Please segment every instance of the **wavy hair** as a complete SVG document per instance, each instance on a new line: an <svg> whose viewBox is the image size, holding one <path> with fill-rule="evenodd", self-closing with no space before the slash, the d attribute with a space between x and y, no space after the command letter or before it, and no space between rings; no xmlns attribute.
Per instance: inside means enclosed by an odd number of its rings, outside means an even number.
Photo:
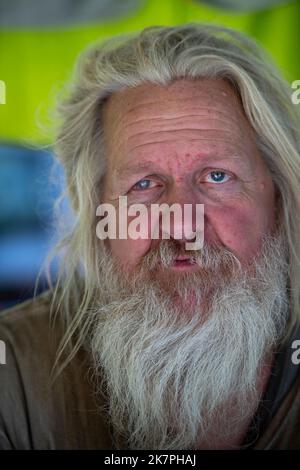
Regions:
<svg viewBox="0 0 300 470"><path fill-rule="evenodd" d="M72 231L60 241L58 248L65 248L59 276L53 290L52 315L63 315L65 333L57 355L57 363L68 352L62 367L72 358L85 339L89 326L88 311L92 307L101 278L99 274L100 241L96 237L96 207L100 204L106 165L102 121L102 110L106 100L111 94L127 87L134 87L145 82L164 85L181 78L189 79L206 78L228 80L239 95L246 115L256 133L258 146L268 166L280 196L280 211L288 244L290 316L286 339L300 320L300 245L297 240L300 229L300 112L291 100L291 87L281 76L268 57L254 41L238 32L217 26L192 23L173 27L153 26L136 33L114 37L90 47L79 58L72 83L68 85L68 92L58 107L60 122L56 142L55 151L66 172L67 190L76 218Z"/></svg>

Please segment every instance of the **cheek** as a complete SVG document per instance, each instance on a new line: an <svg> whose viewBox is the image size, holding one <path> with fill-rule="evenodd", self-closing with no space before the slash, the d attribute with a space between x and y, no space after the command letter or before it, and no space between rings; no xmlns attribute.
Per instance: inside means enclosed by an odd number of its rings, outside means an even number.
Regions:
<svg viewBox="0 0 300 470"><path fill-rule="evenodd" d="M111 251L113 257L119 262L121 267L124 271L129 272L133 270L137 265L140 261L143 256L147 253L151 244L151 240L142 240L144 239L133 240L128 238L124 240L123 239L109 240L109 244Z"/></svg>
<svg viewBox="0 0 300 470"><path fill-rule="evenodd" d="M257 254L260 248L263 235L271 232L275 224L275 218L274 201L268 200L264 203L241 204L229 207L223 207L219 210L215 210L208 212L208 225L211 225L213 231L218 239L237 256L243 262L249 262Z"/></svg>
<svg viewBox="0 0 300 470"><path fill-rule="evenodd" d="M151 245L151 240L147 239L133 239L128 236L128 231L129 225L133 218L127 215L127 207L121 216L119 209L115 209L115 214L112 218L111 222L115 228L112 232L116 235L116 238L110 238L106 240L107 244L111 251L112 256L118 263L121 269L125 272L129 272L135 269L135 268L142 258L148 251ZM109 199L105 196L104 201L109 201Z"/></svg>

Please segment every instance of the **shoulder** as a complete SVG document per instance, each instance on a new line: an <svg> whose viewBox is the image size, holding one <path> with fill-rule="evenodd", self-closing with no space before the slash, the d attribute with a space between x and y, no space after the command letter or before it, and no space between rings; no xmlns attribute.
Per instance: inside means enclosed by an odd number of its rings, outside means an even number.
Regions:
<svg viewBox="0 0 300 470"><path fill-rule="evenodd" d="M41 295L0 313L0 333L1 349L0 380L1 384L0 403L0 433L5 434L5 439L0 442L1 449L5 440L12 443L14 448L31 448L31 431L28 424L33 413L45 404L46 388L53 355L51 346L50 321L51 292L47 291Z"/></svg>
<svg viewBox="0 0 300 470"><path fill-rule="evenodd" d="M15 330L19 327L24 326L28 323L40 323L43 321L47 321L47 316L49 319L51 301L52 297L52 291L48 290L36 297L35 297L13 307L4 310L0 312L0 329L10 329Z"/></svg>
<svg viewBox="0 0 300 470"><path fill-rule="evenodd" d="M0 339L5 344L6 361L0 365L0 449L8 448L21 449L73 449L110 448L111 442L108 428L99 410L102 405L102 397L96 397L93 386L89 379L90 357L82 347L75 355L56 381L52 382L52 374L58 347L64 333L62 317L63 313L59 311L57 321L53 323L51 317L52 292L48 291L39 296L0 313Z"/></svg>
<svg viewBox="0 0 300 470"><path fill-rule="evenodd" d="M46 354L48 357L53 343L50 312L52 293L51 291L47 291L39 296L22 303L12 308L4 310L0 314L0 338L2 346L7 349L7 353L13 354L15 361L20 362L24 364L28 362L32 364L37 360L37 354L41 358Z"/></svg>
<svg viewBox="0 0 300 470"><path fill-rule="evenodd" d="M259 440L255 448L260 449L279 449L283 450L290 449L300 449L300 367L298 373L298 374L292 386L291 386L282 403L275 415L272 419L264 433Z"/></svg>

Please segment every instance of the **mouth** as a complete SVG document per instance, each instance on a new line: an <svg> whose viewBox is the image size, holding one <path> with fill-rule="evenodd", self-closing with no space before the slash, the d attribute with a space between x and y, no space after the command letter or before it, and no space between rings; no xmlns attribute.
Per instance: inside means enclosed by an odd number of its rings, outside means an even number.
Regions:
<svg viewBox="0 0 300 470"><path fill-rule="evenodd" d="M171 267L171 269L178 271L194 271L198 269L196 262L191 258L187 256L178 256L174 261Z"/></svg>

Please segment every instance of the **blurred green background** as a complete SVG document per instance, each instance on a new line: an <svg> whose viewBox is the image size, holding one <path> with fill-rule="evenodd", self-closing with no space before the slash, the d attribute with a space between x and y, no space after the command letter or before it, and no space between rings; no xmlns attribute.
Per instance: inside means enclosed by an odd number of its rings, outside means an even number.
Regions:
<svg viewBox="0 0 300 470"><path fill-rule="evenodd" d="M73 24L68 17L68 11L65 7L60 17L59 11L47 13L47 2L23 0L19 2L0 0L0 79L6 82L6 105L0 105L0 139L7 141L12 140L27 140L37 142L47 142L52 138L37 126L37 121L47 122L47 110L53 103L54 97L63 82L69 78L77 55L90 42L119 33L138 30L154 24L173 25L193 21L217 23L240 30L255 38L268 50L288 81L300 79L300 62L299 58L300 40L300 1L256 1L252 0L210 1L205 2L189 0L146 0L126 2L115 1L103 2L108 5L104 15L101 9L101 0L96 0L99 10L87 21L89 2L68 2L69 16L73 16ZM5 10L14 8L16 19L11 12L5 23ZM26 17L23 22L21 16L26 4ZM78 10L77 16L72 13L72 4ZM46 22L43 13L50 19ZM65 2L57 2L58 7ZM51 13L54 19L51 25Z"/></svg>

